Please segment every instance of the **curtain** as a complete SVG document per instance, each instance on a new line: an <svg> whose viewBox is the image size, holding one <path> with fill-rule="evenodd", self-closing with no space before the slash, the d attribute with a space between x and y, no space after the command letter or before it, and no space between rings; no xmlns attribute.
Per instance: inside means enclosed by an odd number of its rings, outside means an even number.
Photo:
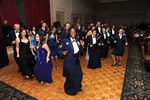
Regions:
<svg viewBox="0 0 150 100"><path fill-rule="evenodd" d="M27 25L30 26L30 27L39 25L41 20L42 20L48 24L49 26L50 24L50 5L49 0L24 0L25 9L25 13L26 21Z"/></svg>
<svg viewBox="0 0 150 100"><path fill-rule="evenodd" d="M2 23L4 20L7 20L9 25L12 26L14 26L12 25L19 22L19 18L16 6L16 4L15 0L0 0L0 35L2 38L2 29L1 31L2 27L1 29Z"/></svg>
<svg viewBox="0 0 150 100"><path fill-rule="evenodd" d="M18 23L19 22L19 18L16 6L16 4L15 0L0 0L0 17L1 21L6 20L7 20L10 26L13 26L14 23Z"/></svg>

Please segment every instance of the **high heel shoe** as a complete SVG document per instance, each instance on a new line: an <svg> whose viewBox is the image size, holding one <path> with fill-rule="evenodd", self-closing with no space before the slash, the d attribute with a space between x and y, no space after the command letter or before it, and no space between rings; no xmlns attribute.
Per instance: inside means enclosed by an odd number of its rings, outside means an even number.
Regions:
<svg viewBox="0 0 150 100"><path fill-rule="evenodd" d="M43 84L45 82L41 81L40 84Z"/></svg>
<svg viewBox="0 0 150 100"><path fill-rule="evenodd" d="M118 63L114 63L110 66L116 66L117 64Z"/></svg>
<svg viewBox="0 0 150 100"><path fill-rule="evenodd" d="M119 63L118 62L118 66L121 66L123 64Z"/></svg>
<svg viewBox="0 0 150 100"><path fill-rule="evenodd" d="M25 79L30 79L30 77L29 76L25 76Z"/></svg>

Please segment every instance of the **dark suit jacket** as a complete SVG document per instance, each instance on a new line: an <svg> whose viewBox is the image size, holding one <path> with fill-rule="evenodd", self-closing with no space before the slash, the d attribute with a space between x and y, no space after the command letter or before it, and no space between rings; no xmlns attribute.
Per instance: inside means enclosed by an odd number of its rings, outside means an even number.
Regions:
<svg viewBox="0 0 150 100"><path fill-rule="evenodd" d="M102 32L100 40L102 44L103 42L103 44L107 43L107 38L108 40L107 35L106 31L103 35L103 32ZM104 39L104 34L106 34L106 39Z"/></svg>
<svg viewBox="0 0 150 100"><path fill-rule="evenodd" d="M9 37L8 41L11 45L13 43L11 42L16 40L16 35L14 30L9 33ZM13 44L14 57L16 61L17 58L16 55L17 55L16 50L16 44Z"/></svg>
<svg viewBox="0 0 150 100"><path fill-rule="evenodd" d="M7 36L12 29L9 25L3 25L2 28L2 32L5 37Z"/></svg>
<svg viewBox="0 0 150 100"><path fill-rule="evenodd" d="M112 28L109 32L110 34L110 38L114 38L114 37L116 33L116 31L114 30L115 33L113 35L112 32Z"/></svg>
<svg viewBox="0 0 150 100"><path fill-rule="evenodd" d="M93 45L93 46L93 47L97 48L98 47L97 36L96 39L96 44L94 44L94 46L93 44L92 36L91 34L89 37L88 35L86 42L87 40L87 45L89 48L91 44L92 45Z"/></svg>
<svg viewBox="0 0 150 100"><path fill-rule="evenodd" d="M8 41L11 45L13 43L11 42L16 40L16 36L15 31L14 29L13 31L9 32Z"/></svg>
<svg viewBox="0 0 150 100"><path fill-rule="evenodd" d="M41 36L46 36L46 34L48 34L47 28L45 31L41 28L37 31L39 32Z"/></svg>
<svg viewBox="0 0 150 100"><path fill-rule="evenodd" d="M119 34L116 34L114 38L114 41L116 41L115 46L116 47L121 50L125 48L126 38L126 34L123 34L121 39L120 40Z"/></svg>
<svg viewBox="0 0 150 100"><path fill-rule="evenodd" d="M62 30L60 34L60 38L61 44L63 40L67 38L68 38L68 32L65 31L67 30Z"/></svg>
<svg viewBox="0 0 150 100"><path fill-rule="evenodd" d="M95 28L98 35L99 34L102 32L102 27L99 28L101 28L100 33L98 27Z"/></svg>
<svg viewBox="0 0 150 100"><path fill-rule="evenodd" d="M74 49L70 38L67 38L63 40L62 47L63 52L64 51L68 51L67 55L64 57L69 59L74 58ZM79 49L78 55L80 55L82 53L83 49L83 48L78 39L77 38L75 39L78 45Z"/></svg>
<svg viewBox="0 0 150 100"><path fill-rule="evenodd" d="M78 35L79 39L82 39L83 35L83 33L81 29L76 29L77 37Z"/></svg>

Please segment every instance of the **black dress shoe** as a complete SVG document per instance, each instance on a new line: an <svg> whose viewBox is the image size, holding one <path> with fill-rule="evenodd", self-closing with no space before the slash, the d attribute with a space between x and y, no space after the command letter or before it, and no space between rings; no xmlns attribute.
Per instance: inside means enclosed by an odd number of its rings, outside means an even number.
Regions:
<svg viewBox="0 0 150 100"><path fill-rule="evenodd" d="M116 66L117 64L118 63L114 63L110 66Z"/></svg>

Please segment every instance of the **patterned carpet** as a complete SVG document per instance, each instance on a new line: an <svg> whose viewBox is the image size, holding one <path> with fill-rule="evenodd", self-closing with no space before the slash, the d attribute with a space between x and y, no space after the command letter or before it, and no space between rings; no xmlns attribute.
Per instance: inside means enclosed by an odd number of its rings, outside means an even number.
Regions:
<svg viewBox="0 0 150 100"><path fill-rule="evenodd" d="M129 52L128 59L127 63L125 76L123 89L122 94L121 100L150 100L150 72L146 71L146 68L145 68L142 60L141 53L139 46L134 45L130 45L129 48Z"/></svg>
<svg viewBox="0 0 150 100"><path fill-rule="evenodd" d="M30 96L29 95L22 92L14 88L9 85L8 85L5 83L1 81L0 82L0 100L38 100Z"/></svg>

